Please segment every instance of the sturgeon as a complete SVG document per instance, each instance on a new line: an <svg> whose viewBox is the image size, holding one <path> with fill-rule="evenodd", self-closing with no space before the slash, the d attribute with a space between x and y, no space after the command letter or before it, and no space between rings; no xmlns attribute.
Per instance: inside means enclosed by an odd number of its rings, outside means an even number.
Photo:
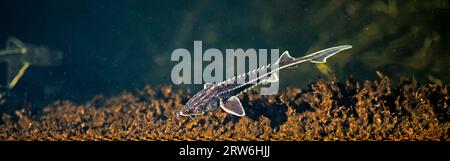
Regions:
<svg viewBox="0 0 450 161"><path fill-rule="evenodd" d="M249 72L228 79L222 82L214 84L210 84L208 83L204 84L204 88L192 97L181 109L176 112L177 117L180 116L188 116L192 118L192 116L205 114L207 112L215 110L220 106L225 111L233 115L241 117L245 115L245 111L241 103L237 97L240 94L260 84L265 84L280 81L276 72L282 69L293 66L297 64L305 62L318 63L326 63L327 59L343 50L350 49L352 45L343 45L325 49L299 58L294 58L290 56L288 51L284 52L275 63L266 65Z"/></svg>

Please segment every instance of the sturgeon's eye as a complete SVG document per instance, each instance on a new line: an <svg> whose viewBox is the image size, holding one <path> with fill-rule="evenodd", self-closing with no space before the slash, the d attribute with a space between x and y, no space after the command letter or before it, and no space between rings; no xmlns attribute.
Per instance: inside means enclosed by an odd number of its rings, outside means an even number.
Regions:
<svg viewBox="0 0 450 161"><path fill-rule="evenodd" d="M184 108L181 109L176 112L177 117L178 116L186 116L188 113L188 111Z"/></svg>

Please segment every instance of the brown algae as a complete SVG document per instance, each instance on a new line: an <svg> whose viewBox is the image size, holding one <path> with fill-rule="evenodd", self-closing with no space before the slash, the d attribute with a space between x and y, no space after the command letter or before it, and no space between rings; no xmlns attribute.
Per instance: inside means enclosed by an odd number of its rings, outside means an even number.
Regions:
<svg viewBox="0 0 450 161"><path fill-rule="evenodd" d="M374 81L366 81L360 84L349 78L344 84L336 81L320 81L310 84L306 89L290 88L282 91L279 95L267 96L262 96L252 92L240 96L243 105L246 109L247 115L241 118L230 115L221 110L198 116L193 119L183 118L175 119L175 110L181 108L192 94L188 92L173 89L167 86L156 88L149 86L135 93L124 92L121 96L109 98L97 97L86 103L81 105L68 101L59 101L46 107L41 114L33 114L26 110L18 110L14 115L2 114L2 122L0 126L0 140L234 140L369 140L444 140L449 141L450 126L449 93L449 85L441 86L433 84L420 84L414 80L404 80L395 88L391 88L391 82L389 78L379 73L379 79Z"/></svg>

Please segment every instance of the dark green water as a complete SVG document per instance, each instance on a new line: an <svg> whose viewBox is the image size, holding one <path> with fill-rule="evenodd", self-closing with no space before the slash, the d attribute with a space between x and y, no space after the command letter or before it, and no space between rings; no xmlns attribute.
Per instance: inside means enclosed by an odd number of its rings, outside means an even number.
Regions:
<svg viewBox="0 0 450 161"><path fill-rule="evenodd" d="M449 29L450 5L448 1L441 0L421 1L351 1L347 0L333 1L171 1L128 0L118 1L94 0L81 0L7 1L0 1L0 42L3 43L10 36L16 37L27 43L44 45L64 51L63 63L56 67L45 67L31 66L12 91L16 99L23 100L28 106L39 107L59 99L80 102L86 101L99 94L110 96L119 94L123 91L134 91L146 85L171 85L170 72L175 63L170 61L170 55L175 48L186 48L193 52L193 40L203 40L203 49L216 48L220 50L242 48L289 50L292 56L301 56L314 51L333 46L348 44L353 45L353 49L331 58L328 64L319 68L312 64L301 64L298 68L281 72L281 87L296 86L304 87L307 83L320 79L328 79L327 69L336 74L340 81L351 75L359 81L375 79L377 70L392 78L395 83L403 77L414 77L422 83L430 83L447 84L450 80L450 34ZM198 89L200 85L185 85L184 88ZM4 63L1 67L5 71Z"/></svg>

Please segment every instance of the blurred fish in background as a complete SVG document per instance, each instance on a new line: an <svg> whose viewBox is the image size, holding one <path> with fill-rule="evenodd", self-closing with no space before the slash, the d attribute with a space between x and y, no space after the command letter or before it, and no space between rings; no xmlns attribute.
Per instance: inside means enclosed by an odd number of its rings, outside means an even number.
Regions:
<svg viewBox="0 0 450 161"><path fill-rule="evenodd" d="M60 65L63 57L62 51L52 49L42 46L35 45L23 43L22 41L14 37L7 38L5 50L0 50L0 62L4 62L7 64L2 67L6 67L6 74L1 76L2 82L3 82L0 86L0 105L4 104L8 101L9 91L14 88L29 67L30 65L37 66L56 66Z"/></svg>

